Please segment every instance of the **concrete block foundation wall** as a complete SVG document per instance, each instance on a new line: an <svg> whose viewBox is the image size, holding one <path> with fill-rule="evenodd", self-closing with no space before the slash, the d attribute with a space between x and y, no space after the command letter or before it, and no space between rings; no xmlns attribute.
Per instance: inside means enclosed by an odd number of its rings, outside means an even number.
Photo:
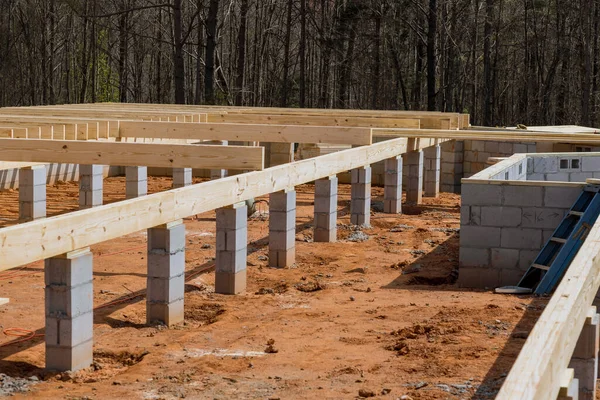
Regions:
<svg viewBox="0 0 600 400"><path fill-rule="evenodd" d="M535 153L537 150L536 143L528 143L488 141L484 141L464 140L464 151L463 155L464 159L463 166L464 178L470 177L487 168L486 161L491 157L508 157L518 153Z"/></svg>
<svg viewBox="0 0 600 400"><path fill-rule="evenodd" d="M506 285L516 285L525 272L581 192L584 183L569 183L551 182L534 184L530 183L494 181L478 183L469 183L463 180L462 193L459 268L459 285L463 287L491 288Z"/></svg>
<svg viewBox="0 0 600 400"><path fill-rule="evenodd" d="M567 154L543 154L528 157L527 174L527 180L535 181L584 182L589 178L600 178L600 154L596 153L569 153Z"/></svg>

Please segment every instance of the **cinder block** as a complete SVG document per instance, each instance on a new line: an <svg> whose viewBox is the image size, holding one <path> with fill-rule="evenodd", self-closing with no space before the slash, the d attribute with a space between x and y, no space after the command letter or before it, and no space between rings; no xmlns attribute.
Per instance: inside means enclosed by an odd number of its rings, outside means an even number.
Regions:
<svg viewBox="0 0 600 400"><path fill-rule="evenodd" d="M332 213L316 213L314 217L315 218L314 222L315 228L324 229L335 229L337 221L337 213L336 212Z"/></svg>
<svg viewBox="0 0 600 400"><path fill-rule="evenodd" d="M269 250L269 266L273 268L284 268L292 266L295 262L295 246L287 250Z"/></svg>
<svg viewBox="0 0 600 400"><path fill-rule="evenodd" d="M461 246L459 252L459 266L462 267L486 267L486 268L490 266L490 250L486 249L472 248L464 246Z"/></svg>
<svg viewBox="0 0 600 400"><path fill-rule="evenodd" d="M533 173L554 173L558 172L558 156L542 156L540 157L532 157L533 163Z"/></svg>
<svg viewBox="0 0 600 400"><path fill-rule="evenodd" d="M269 234L269 248L276 250L287 250L295 247L295 229L289 229L291 230L280 232L274 232L271 234Z"/></svg>
<svg viewBox="0 0 600 400"><path fill-rule="evenodd" d="M289 191L281 191L269 194L269 212L288 212L296 209L296 190L291 190Z"/></svg>
<svg viewBox="0 0 600 400"><path fill-rule="evenodd" d="M528 151L527 145L525 144L521 144L517 143L513 145L513 153L527 153Z"/></svg>
<svg viewBox="0 0 600 400"><path fill-rule="evenodd" d="M521 215L522 211L520 207L515 207L481 206L481 226L488 226L511 227L518 227L521 223Z"/></svg>
<svg viewBox="0 0 600 400"><path fill-rule="evenodd" d="M504 190L503 197L503 205L508 206L520 206L529 207L542 206L543 198L543 187L539 186L503 186Z"/></svg>
<svg viewBox="0 0 600 400"><path fill-rule="evenodd" d="M526 271L532 264L537 257L541 248L540 249L532 250L520 250L519 253L518 269L522 271Z"/></svg>
<svg viewBox="0 0 600 400"><path fill-rule="evenodd" d="M337 196L338 192L337 188L338 186L338 179L335 175L327 178L321 179L315 181L315 197L324 197Z"/></svg>
<svg viewBox="0 0 600 400"><path fill-rule="evenodd" d="M600 172L600 157L594 156L589 156L585 157L581 157L581 170L584 172Z"/></svg>
<svg viewBox="0 0 600 400"><path fill-rule="evenodd" d="M318 227L314 229L314 242L336 242L337 240L337 228L329 229L327 229L319 228Z"/></svg>
<svg viewBox="0 0 600 400"><path fill-rule="evenodd" d="M471 142L471 147L473 151L485 151L485 142L483 141L477 141L475 140Z"/></svg>
<svg viewBox="0 0 600 400"><path fill-rule="evenodd" d="M586 179L594 177L592 172L571 172L573 173L569 173L569 182L580 182L585 183Z"/></svg>
<svg viewBox="0 0 600 400"><path fill-rule="evenodd" d="M519 270L515 269L501 269L500 278L500 282L499 280L498 286L516 286L523 276L523 272Z"/></svg>
<svg viewBox="0 0 600 400"><path fill-rule="evenodd" d="M459 275L457 283L459 287L474 288L493 288L499 286L501 281L500 276L501 270L490 268L487 269L483 268L470 268L467 267L459 269Z"/></svg>
<svg viewBox="0 0 600 400"><path fill-rule="evenodd" d="M500 142L499 145L498 151L503 154L506 155L510 155L514 154L513 148L513 144L508 142Z"/></svg>
<svg viewBox="0 0 600 400"><path fill-rule="evenodd" d="M216 233L216 247L218 251L236 251L243 248L247 246L247 227L241 227L243 228L232 230L234 229L218 229Z"/></svg>
<svg viewBox="0 0 600 400"><path fill-rule="evenodd" d="M534 207L536 208L523 208L522 227L529 228L538 228L555 229L562 220L567 210L568 209Z"/></svg>
<svg viewBox="0 0 600 400"><path fill-rule="evenodd" d="M543 173L532 173L527 175L527 180L530 181L544 181L548 180L546 178L547 174Z"/></svg>
<svg viewBox="0 0 600 400"><path fill-rule="evenodd" d="M73 347L69 347L46 345L45 359L46 361L46 369L53 371L77 371L89 367L93 361L93 341L91 340Z"/></svg>
<svg viewBox="0 0 600 400"><path fill-rule="evenodd" d="M469 225L470 223L470 206L466 206L464 205L462 206L461 207L460 220L460 224L463 225Z"/></svg>
<svg viewBox="0 0 600 400"><path fill-rule="evenodd" d="M402 212L401 200L386 200L388 199L384 200L384 213L391 214L398 214Z"/></svg>
<svg viewBox="0 0 600 400"><path fill-rule="evenodd" d="M184 298L169 303L165 303L147 302L146 305L147 323L150 324L157 322L163 323L168 326L172 326L180 323L184 321Z"/></svg>
<svg viewBox="0 0 600 400"><path fill-rule="evenodd" d="M486 205L502 205L502 185L475 184L466 183L462 185L461 205L473 205L477 206Z"/></svg>
<svg viewBox="0 0 600 400"><path fill-rule="evenodd" d="M216 218L218 226L218 230L226 229L231 230L247 228L247 206L243 203L238 203L232 207L228 207L220 208L216 210Z"/></svg>
<svg viewBox="0 0 600 400"><path fill-rule="evenodd" d="M500 143L498 142L490 141L486 141L484 144L484 148L485 152L492 153L498 153L499 151L499 147Z"/></svg>
<svg viewBox="0 0 600 400"><path fill-rule="evenodd" d="M247 248L244 248L234 251L229 250L225 251L216 251L215 270L219 272L237 273L238 272L247 269Z"/></svg>
<svg viewBox="0 0 600 400"><path fill-rule="evenodd" d="M467 226L461 226L460 245L462 247L485 248L500 247L501 239L501 228L493 227Z"/></svg>
<svg viewBox="0 0 600 400"><path fill-rule="evenodd" d="M371 184L372 170L370 166L364 166L366 167L357 168L352 170L351 173L351 183L354 184L356 183Z"/></svg>
<svg viewBox="0 0 600 400"><path fill-rule="evenodd" d="M172 253L165 252L164 250L152 250L148 252L148 275L153 277L166 278L182 274L185 270L185 252L183 249Z"/></svg>
<svg viewBox="0 0 600 400"><path fill-rule="evenodd" d="M47 344L66 347L73 347L93 339L93 312L91 308L85 313L72 318L46 316L46 320L45 339Z"/></svg>
<svg viewBox="0 0 600 400"><path fill-rule="evenodd" d="M502 228L501 246L502 248L525 249L540 249L542 245L542 232L538 229L512 228Z"/></svg>
<svg viewBox="0 0 600 400"><path fill-rule="evenodd" d="M549 207L570 209L570 208L578 197L582 189L579 187L555 187L549 186L544 188L544 194L543 203L545 207Z"/></svg>
<svg viewBox="0 0 600 400"><path fill-rule="evenodd" d="M172 176L173 180L172 184L173 188L179 188L191 185L192 183L192 168L172 168Z"/></svg>
<svg viewBox="0 0 600 400"><path fill-rule="evenodd" d="M279 232L286 231L291 229L295 229L296 215L296 209L287 212L275 211L270 211L269 216L269 232Z"/></svg>
<svg viewBox="0 0 600 400"><path fill-rule="evenodd" d="M334 195L330 197L315 197L314 204L314 213L333 213L337 212L337 195Z"/></svg>
<svg viewBox="0 0 600 400"><path fill-rule="evenodd" d="M231 294L231 295L243 293L246 289L246 275L247 271L245 269L235 273L217 271L215 274L215 292L221 294Z"/></svg>
<svg viewBox="0 0 600 400"><path fill-rule="evenodd" d="M493 248L495 249L491 249L491 266L495 268L502 269L518 269L520 251L516 249Z"/></svg>
<svg viewBox="0 0 600 400"><path fill-rule="evenodd" d="M177 300L183 299L184 295L185 278L184 274L173 276L169 278L160 278L148 276L147 281L147 299L149 302L166 304L171 303Z"/></svg>

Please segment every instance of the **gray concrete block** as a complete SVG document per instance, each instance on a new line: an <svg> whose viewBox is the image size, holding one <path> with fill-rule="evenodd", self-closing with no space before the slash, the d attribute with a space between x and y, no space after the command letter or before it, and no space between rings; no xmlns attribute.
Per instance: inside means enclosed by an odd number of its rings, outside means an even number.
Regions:
<svg viewBox="0 0 600 400"><path fill-rule="evenodd" d="M295 247L295 228L290 230L281 232L275 232L269 235L269 248L275 250L288 250Z"/></svg>
<svg viewBox="0 0 600 400"><path fill-rule="evenodd" d="M243 293L246 289L247 272L245 269L235 273L223 272L217 271L215 274L215 292L221 294L228 294L233 295Z"/></svg>
<svg viewBox="0 0 600 400"><path fill-rule="evenodd" d="M269 214L269 232L279 232L286 231L291 229L295 229L296 215L296 209L287 212L277 211L271 211Z"/></svg>
<svg viewBox="0 0 600 400"><path fill-rule="evenodd" d="M514 153L513 148L513 144L509 142L500 142L499 145L498 152L502 153L506 155L511 155Z"/></svg>
<svg viewBox="0 0 600 400"><path fill-rule="evenodd" d="M518 206L529 207L542 206L543 200L543 186L508 186L503 186L503 205L508 206Z"/></svg>
<svg viewBox="0 0 600 400"><path fill-rule="evenodd" d="M495 248L491 250L491 266L495 268L502 269L515 269L518 267L520 250L514 249Z"/></svg>
<svg viewBox="0 0 600 400"><path fill-rule="evenodd" d="M462 207L461 205L460 221L461 225L469 225L470 223L470 206L467 206L463 205Z"/></svg>
<svg viewBox="0 0 600 400"><path fill-rule="evenodd" d="M600 157L596 157L591 156L587 157L582 157L581 160L581 170L584 172L600 172Z"/></svg>
<svg viewBox="0 0 600 400"><path fill-rule="evenodd" d="M459 267L490 267L490 249L481 249L477 248L465 247L461 246L459 252Z"/></svg>
<svg viewBox="0 0 600 400"><path fill-rule="evenodd" d="M315 197L324 197L337 196L338 192L338 178L335 176L321 179L315 181Z"/></svg>
<svg viewBox="0 0 600 400"><path fill-rule="evenodd" d="M46 345L45 357L47 370L58 371L77 371L89 367L93 361L93 339L73 347Z"/></svg>
<svg viewBox="0 0 600 400"><path fill-rule="evenodd" d="M269 266L273 268L284 268L292 266L295 262L295 247L285 250L269 250Z"/></svg>
<svg viewBox="0 0 600 400"><path fill-rule="evenodd" d="M165 253L164 250L153 250L148 253L148 259L147 264L148 272L148 276L166 278L184 273L185 269L185 252L183 249L173 253Z"/></svg>
<svg viewBox="0 0 600 400"><path fill-rule="evenodd" d="M525 144L524 144L517 143L513 145L513 153L527 153L528 151L527 145Z"/></svg>
<svg viewBox="0 0 600 400"><path fill-rule="evenodd" d="M370 166L364 166L366 167L357 168L352 170L351 173L351 183L353 184L358 183L371 184L372 170Z"/></svg>
<svg viewBox="0 0 600 400"><path fill-rule="evenodd" d="M564 208L569 209L573 204L580 194L582 189L579 187L553 187L549 186L544 188L544 197L543 203L545 207Z"/></svg>
<svg viewBox="0 0 600 400"><path fill-rule="evenodd" d="M327 229L319 228L318 227L314 229L314 234L313 238L314 242L336 242L337 240L337 228L329 229Z"/></svg>
<svg viewBox="0 0 600 400"><path fill-rule="evenodd" d="M86 342L93 338L93 312L91 308L87 313L71 318L59 318L47 316L46 319L45 339L47 344L66 347L73 347Z"/></svg>
<svg viewBox="0 0 600 400"><path fill-rule="evenodd" d="M485 142L483 141L479 141L473 140L471 143L471 147L473 151L477 151L477 152L481 151L485 151Z"/></svg>
<svg viewBox="0 0 600 400"><path fill-rule="evenodd" d="M500 286L501 278L500 279L501 270L490 268L487 269L483 268L473 268L465 267L459 269L459 276L457 281L458 287L477 288L492 288Z"/></svg>
<svg viewBox="0 0 600 400"><path fill-rule="evenodd" d="M467 226L461 226L460 239L460 247L481 248L485 248L500 247L501 239L501 228L493 227Z"/></svg>
<svg viewBox="0 0 600 400"><path fill-rule="evenodd" d="M172 175L173 179L172 186L174 188L179 188L191 185L192 183L192 168L172 168Z"/></svg>
<svg viewBox="0 0 600 400"><path fill-rule="evenodd" d="M185 278L184 274L176 276L172 276L169 278L162 278L147 276L147 301L153 303L167 304L184 298L184 294Z"/></svg>
<svg viewBox="0 0 600 400"><path fill-rule="evenodd" d="M330 197L315 197L314 204L314 212L317 213L328 213L326 214L337 212L337 195L334 195Z"/></svg>
<svg viewBox="0 0 600 400"><path fill-rule="evenodd" d="M558 156L544 156L542 157L532 157L533 163L533 173L554 173L558 172Z"/></svg>
<svg viewBox="0 0 600 400"><path fill-rule="evenodd" d="M523 276L523 272L515 269L501 269L500 276L500 280L497 286L516 286Z"/></svg>
<svg viewBox="0 0 600 400"><path fill-rule="evenodd" d="M327 230L328 229L333 229L336 227L337 219L337 213L336 212L332 213L316 213L314 216L314 224L315 228L323 229Z"/></svg>
<svg viewBox="0 0 600 400"><path fill-rule="evenodd" d="M85 252L78 255L70 257L54 257L45 260L45 285L53 285L69 287L73 287L93 282L93 256L91 252Z"/></svg>
<svg viewBox="0 0 600 400"><path fill-rule="evenodd" d="M540 249L532 250L520 250L519 255L518 269L524 273L533 263L537 257L541 248Z"/></svg>
<svg viewBox="0 0 600 400"><path fill-rule="evenodd" d="M491 141L486 141L484 144L484 151L490 153L498 153L500 144L499 142Z"/></svg>
<svg viewBox="0 0 600 400"><path fill-rule="evenodd" d="M520 207L486 206L481 206L481 226L488 226L511 227L518 227L521 223L521 217L522 211Z"/></svg>
<svg viewBox="0 0 600 400"><path fill-rule="evenodd" d="M153 324L157 322L170 326L178 324L184 321L184 299L180 299L169 303L146 302L146 318L148 324Z"/></svg>
<svg viewBox="0 0 600 400"><path fill-rule="evenodd" d="M539 249L542 245L542 232L538 229L512 228L502 228L501 246L497 247L517 249ZM462 238L462 231L461 236Z"/></svg>
<svg viewBox="0 0 600 400"><path fill-rule="evenodd" d="M296 190L291 190L289 191L282 191L269 194L269 212L288 212L296 209Z"/></svg>
<svg viewBox="0 0 600 400"><path fill-rule="evenodd" d="M217 251L216 254L215 266L215 270L221 272L236 273L247 268L247 248L243 248L236 251Z"/></svg>
<svg viewBox="0 0 600 400"><path fill-rule="evenodd" d="M569 182L578 182L585 183L586 179L591 178L593 178L593 172L571 172L573 173L569 173Z"/></svg>
<svg viewBox="0 0 600 400"><path fill-rule="evenodd" d="M243 203L238 203L232 207L228 207L220 208L216 210L217 230L225 229L230 230L241 229L247 227L247 206Z"/></svg>
<svg viewBox="0 0 600 400"><path fill-rule="evenodd" d="M216 249L219 251L236 251L243 248L247 247L247 228L244 227L239 229L233 230L229 230L218 229L216 233Z"/></svg>
<svg viewBox="0 0 600 400"><path fill-rule="evenodd" d="M502 205L502 186L498 185L476 184L464 183L461 189L462 193L461 202L462 205L473 205L477 206L486 205Z"/></svg>
<svg viewBox="0 0 600 400"><path fill-rule="evenodd" d="M523 208L522 227L528 228L551 229L555 229L562 220L567 210L558 208L548 208L537 207L533 208Z"/></svg>

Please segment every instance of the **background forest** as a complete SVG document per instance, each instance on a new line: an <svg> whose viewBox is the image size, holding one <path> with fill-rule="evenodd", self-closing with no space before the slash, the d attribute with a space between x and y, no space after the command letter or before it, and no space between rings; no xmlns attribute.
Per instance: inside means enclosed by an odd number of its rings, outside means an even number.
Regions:
<svg viewBox="0 0 600 400"><path fill-rule="evenodd" d="M473 124L495 125L534 124L578 124L599 127L599 44L600 0L104 0L0 0L0 106L111 101L264 106L458 111L471 113Z"/></svg>

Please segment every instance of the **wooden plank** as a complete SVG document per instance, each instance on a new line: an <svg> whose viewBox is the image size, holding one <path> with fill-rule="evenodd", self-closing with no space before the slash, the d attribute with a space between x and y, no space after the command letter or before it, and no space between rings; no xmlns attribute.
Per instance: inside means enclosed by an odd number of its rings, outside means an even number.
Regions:
<svg viewBox="0 0 600 400"><path fill-rule="evenodd" d="M372 143L371 128L332 127L324 127L281 125L237 124L201 123L153 122L132 122L122 121L120 125L120 137L169 138L208 140L255 141L266 142L295 143L338 143L354 145L368 145Z"/></svg>
<svg viewBox="0 0 600 400"><path fill-rule="evenodd" d="M208 122L213 123L231 123L264 124L297 125L320 126L370 127L389 128L407 128L420 129L420 120L416 118L374 118L364 117L324 116L288 115L248 114L218 113L216 114L207 114Z"/></svg>
<svg viewBox="0 0 600 400"><path fill-rule="evenodd" d="M217 169L252 170L262 169L264 165L264 149L260 147L163 144L73 141L21 139L0 139L0 160L24 162L48 162L83 164L94 164L124 166L138 166Z"/></svg>
<svg viewBox="0 0 600 400"><path fill-rule="evenodd" d="M588 134L567 134L548 132L519 131L506 129L501 131L493 130L462 130L406 129L399 128L395 129L385 129L373 128L373 137L380 138L386 137L391 138L401 137L414 138L441 138L459 140L483 140L531 142L558 142L575 143L600 144L600 135Z"/></svg>
<svg viewBox="0 0 600 400"><path fill-rule="evenodd" d="M600 220L593 225L585 242L577 254L549 302L529 335L496 398L500 400L533 399L555 399L559 392L564 371L568 368L571 357L593 301L600 286L600 263L598 259L600 252Z"/></svg>
<svg viewBox="0 0 600 400"><path fill-rule="evenodd" d="M261 171L251 172L128 200L8 227L0 229L0 271L61 254L172 221L184 218L257 197L387 159L406 152L406 139L396 139L368 146L363 146L323 156L274 167ZM226 146L212 146L214 152L219 147Z"/></svg>

